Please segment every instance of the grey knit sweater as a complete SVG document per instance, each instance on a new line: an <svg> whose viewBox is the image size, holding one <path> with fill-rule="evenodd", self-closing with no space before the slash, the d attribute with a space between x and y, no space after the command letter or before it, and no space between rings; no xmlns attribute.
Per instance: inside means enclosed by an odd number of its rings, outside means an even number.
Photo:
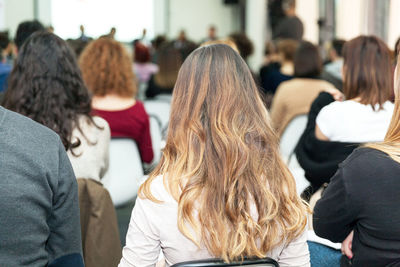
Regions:
<svg viewBox="0 0 400 267"><path fill-rule="evenodd" d="M83 266L82 255L78 200L76 179L64 148L57 134L45 127L25 117L0 107L0 266Z"/></svg>

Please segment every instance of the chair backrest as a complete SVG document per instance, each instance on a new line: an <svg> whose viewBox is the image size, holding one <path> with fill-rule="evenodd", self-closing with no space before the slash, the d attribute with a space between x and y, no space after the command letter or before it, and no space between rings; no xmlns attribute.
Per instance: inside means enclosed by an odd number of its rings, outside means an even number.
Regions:
<svg viewBox="0 0 400 267"><path fill-rule="evenodd" d="M210 259L194 261L191 261L179 263L172 266L170 267L213 267L217 266L224 267L247 266L260 267L267 267L265 266L272 267L279 267L279 264L274 260L270 258L264 258L262 259L246 259L242 262L237 262L225 263L223 260L219 259Z"/></svg>
<svg viewBox="0 0 400 267"><path fill-rule="evenodd" d="M293 119L291 120L285 129L281 137L280 142L280 151L282 156L287 159L293 152L300 138L306 127L307 123L307 115L298 115Z"/></svg>
<svg viewBox="0 0 400 267"><path fill-rule="evenodd" d="M169 103L165 101L151 100L146 100L144 103L145 108L147 113L151 116L155 116L159 119L161 123L161 127L162 131L165 131L168 125L170 112L170 105Z"/></svg>
<svg viewBox="0 0 400 267"><path fill-rule="evenodd" d="M109 155L109 169L102 181L105 187L110 193L114 206L121 206L134 199L137 195L138 188L141 180L144 174L141 159L137 145L132 139L124 138L114 139L110 140Z"/></svg>
<svg viewBox="0 0 400 267"><path fill-rule="evenodd" d="M154 165L158 163L160 159L161 155L162 143L162 134L161 123L157 116L151 115L150 116L150 131L152 143L152 146L154 155L152 163Z"/></svg>

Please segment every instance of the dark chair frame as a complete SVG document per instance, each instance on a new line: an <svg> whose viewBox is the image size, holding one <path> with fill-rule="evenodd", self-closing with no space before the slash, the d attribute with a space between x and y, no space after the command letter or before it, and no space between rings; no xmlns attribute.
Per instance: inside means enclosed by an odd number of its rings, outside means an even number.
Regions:
<svg viewBox="0 0 400 267"><path fill-rule="evenodd" d="M266 264L270 266L279 267L279 265L274 259L268 258L264 258L262 259L246 259L245 258L243 262L235 262L227 263L220 259L208 259L204 260L192 261L183 262L175 264L170 267L213 267L217 266L221 267L240 266L249 266L257 264L258 265Z"/></svg>

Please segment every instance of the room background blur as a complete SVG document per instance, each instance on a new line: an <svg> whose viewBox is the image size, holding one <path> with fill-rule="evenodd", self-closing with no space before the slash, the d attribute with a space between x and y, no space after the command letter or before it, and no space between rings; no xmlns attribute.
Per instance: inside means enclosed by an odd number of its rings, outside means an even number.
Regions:
<svg viewBox="0 0 400 267"><path fill-rule="evenodd" d="M25 20L38 19L45 25L54 27L54 32L65 39L80 37L79 25L84 25L86 34L94 38L109 32L112 27L116 28L116 39L127 43L137 38L141 37L143 29L147 29L146 36L149 40L160 34L164 34L169 38L175 38L181 30L185 30L187 37L194 41L199 42L206 37L208 27L213 24L216 28L218 37L224 37L233 32L244 31L254 43L254 53L249 59L249 65L254 69L258 69L262 64L265 41L270 39L271 33L270 20L279 19L272 9L281 0L145 0L5 0L0 0L0 31L8 30L11 38L15 33L18 23ZM400 18L397 13L400 9L400 0L297 0L296 9L297 16L301 19L304 25L304 39L320 45L333 38L338 38L348 40L361 34L374 34L386 41L391 48L400 34L400 28L394 26L400 24Z"/></svg>

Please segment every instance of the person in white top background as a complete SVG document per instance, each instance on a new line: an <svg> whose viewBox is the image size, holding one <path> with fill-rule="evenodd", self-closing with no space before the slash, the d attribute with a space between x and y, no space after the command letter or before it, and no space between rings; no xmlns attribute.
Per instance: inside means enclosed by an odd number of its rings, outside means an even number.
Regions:
<svg viewBox="0 0 400 267"><path fill-rule="evenodd" d="M269 116L260 97L250 71L240 55L227 45L215 44L198 48L186 60L181 69L174 89L171 107L171 116L166 144L161 161L140 189L132 215L120 267L142 266L155 266L162 250L167 266L190 260L213 258L221 258L226 261L240 260L242 256L272 257L282 266L310 266L308 248L305 234L307 207L297 194L294 179L280 157L278 147L278 139L271 126Z"/></svg>
<svg viewBox="0 0 400 267"><path fill-rule="evenodd" d="M345 101L336 101L324 107L319 113L316 119L316 136L321 140L361 143L383 141L385 135L387 131L393 113L394 105L391 101L393 93L393 72L391 66L390 50L384 42L378 38L373 36L360 36L346 43L343 50L344 62L343 70L344 80L344 90Z"/></svg>

